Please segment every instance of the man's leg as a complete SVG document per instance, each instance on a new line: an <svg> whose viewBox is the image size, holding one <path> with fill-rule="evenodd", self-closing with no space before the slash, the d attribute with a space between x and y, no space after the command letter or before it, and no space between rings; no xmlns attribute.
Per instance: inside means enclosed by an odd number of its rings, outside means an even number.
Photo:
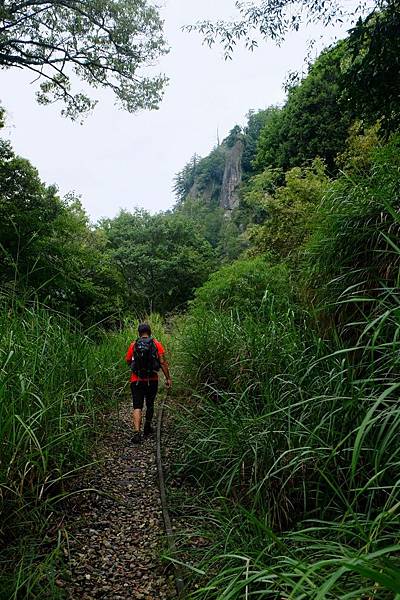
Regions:
<svg viewBox="0 0 400 600"><path fill-rule="evenodd" d="M134 435L133 441L137 443L140 441L140 434L141 424L142 412L144 401L144 395L143 384L139 382L132 382L131 387L133 407L132 417L133 421Z"/></svg>
<svg viewBox="0 0 400 600"><path fill-rule="evenodd" d="M132 414L133 418L133 425L134 429L136 432L140 431L141 427L142 411L141 409L134 409Z"/></svg>
<svg viewBox="0 0 400 600"><path fill-rule="evenodd" d="M151 426L154 413L154 403L158 389L158 381L150 381L145 392L146 402L146 415L144 427L144 435L146 436L152 433L153 431Z"/></svg>

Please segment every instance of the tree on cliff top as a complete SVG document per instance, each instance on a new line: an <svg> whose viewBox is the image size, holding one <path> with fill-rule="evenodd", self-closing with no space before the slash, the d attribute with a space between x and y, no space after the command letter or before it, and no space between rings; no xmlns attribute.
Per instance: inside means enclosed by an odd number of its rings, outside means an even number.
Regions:
<svg viewBox="0 0 400 600"><path fill-rule="evenodd" d="M254 165L259 172L269 167L287 169L305 164L318 156L326 162L328 169L332 174L337 169L335 159L338 153L343 152L351 121L350 114L341 103L342 85L341 65L346 57L346 46L341 41L337 46L322 53L312 66L306 78L298 85L289 91L287 102L281 110L275 110L266 121L258 139Z"/></svg>
<svg viewBox="0 0 400 600"><path fill-rule="evenodd" d="M145 108L157 108L167 79L163 75L145 76L142 72L142 68L153 64L160 56L168 51L162 34L163 23L155 7L147 0L3 0L0 4L0 66L4 68L18 67L32 71L41 83L37 96L39 103L46 104L59 100L64 102L63 114L75 118L91 109L97 102L84 91L77 92L74 88L78 78L93 88L107 88L112 90L121 106L130 112Z"/></svg>
<svg viewBox="0 0 400 600"><path fill-rule="evenodd" d="M348 54L344 72L344 98L348 103L348 107L356 117L361 117L367 125L372 125L379 119L382 131L387 135L397 130L400 126L400 101L399 97L400 77L400 38L398 34L400 30L400 3L396 0L387 0L385 10L377 13L372 13L365 19L359 21L347 40Z"/></svg>

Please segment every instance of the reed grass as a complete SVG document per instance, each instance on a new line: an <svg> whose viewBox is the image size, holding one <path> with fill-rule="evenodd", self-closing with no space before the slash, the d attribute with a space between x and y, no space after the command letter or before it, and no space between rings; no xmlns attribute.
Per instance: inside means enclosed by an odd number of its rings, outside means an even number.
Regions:
<svg viewBox="0 0 400 600"><path fill-rule="evenodd" d="M127 331L106 333L94 327L85 332L77 322L37 304L24 305L3 296L1 301L0 322L0 429L1 451L0 474L0 540L0 598L21 598L58 597L59 591L54 584L61 540L56 533L49 543L46 525L47 516L57 509L51 501L63 494L68 480L86 462L97 431L101 429L104 414L118 403L127 379L123 357L131 336Z"/></svg>
<svg viewBox="0 0 400 600"><path fill-rule="evenodd" d="M386 290L385 299L379 301L380 311L375 307L375 319L365 323L355 347L339 347L312 335L308 326L290 328L290 320L283 328L290 341L282 337L281 331L251 318L241 322L233 315L203 314L201 320L189 320L182 331L181 356L188 377L197 377L198 385L195 403L180 407L181 427L184 437L180 475L194 480L206 499L207 513L203 523L212 521L212 529L200 533L210 540L212 550L204 555L196 566L202 573L216 574L193 594L193 598L393 598L400 593L399 567L400 448L399 367L400 321L392 290ZM216 340L211 356L205 341L212 331ZM239 371L243 356L247 356L245 371Z"/></svg>
<svg viewBox="0 0 400 600"><path fill-rule="evenodd" d="M180 477L195 484L197 495L193 532L208 540L208 546L193 553L187 569L195 581L187 597L204 600L274 599L400 599L400 392L400 249L396 238L399 224L398 201L398 138L384 151L380 149L369 174L339 181L321 211L321 224L304 255L303 271L297 274L300 289L296 299L291 290L285 298L270 298L267 312L260 296L258 307L245 311L229 302L229 288L217 278L219 299L227 293L227 304L197 301L179 327L175 355L180 367L182 387L193 381L192 402L182 402L176 414L183 443L177 468ZM191 546L182 539L183 552L191 552Z"/></svg>

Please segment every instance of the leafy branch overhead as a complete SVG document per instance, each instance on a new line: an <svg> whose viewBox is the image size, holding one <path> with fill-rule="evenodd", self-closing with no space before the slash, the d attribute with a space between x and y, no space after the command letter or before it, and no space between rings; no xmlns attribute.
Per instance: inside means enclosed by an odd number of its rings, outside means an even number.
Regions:
<svg viewBox="0 0 400 600"><path fill-rule="evenodd" d="M121 107L132 113L142 108L153 109L158 107L166 82L166 77L160 74L145 75L142 68L154 66L157 60L168 51L163 35L163 23L156 8L146 0L4 0L0 5L0 65L4 68L16 67L32 71L40 83L37 97L40 104L47 104L60 100L66 104L61 113L74 119L93 108L97 101L87 93L88 87L111 89ZM75 89L79 79L84 83L84 90Z"/></svg>
<svg viewBox="0 0 400 600"><path fill-rule="evenodd" d="M299 30L301 26L318 23L328 26L351 18L355 18L374 8L384 8L390 0L359 0L354 3L343 0L262 0L247 2L236 0L235 5L237 12L237 18L230 20L203 20L184 28L189 31L196 31L203 35L205 43L210 46L217 42L221 43L226 58L230 58L236 45L240 40L244 41L247 48L251 50L258 46L257 38L270 39L279 44L284 40L288 32Z"/></svg>

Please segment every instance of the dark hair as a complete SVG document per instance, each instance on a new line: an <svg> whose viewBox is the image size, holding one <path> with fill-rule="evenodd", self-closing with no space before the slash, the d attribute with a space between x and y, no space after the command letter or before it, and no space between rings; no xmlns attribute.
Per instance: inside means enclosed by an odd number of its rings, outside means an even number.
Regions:
<svg viewBox="0 0 400 600"><path fill-rule="evenodd" d="M151 330L150 326L146 323L143 323L138 326L138 330L139 336L141 336L145 334L151 335Z"/></svg>

